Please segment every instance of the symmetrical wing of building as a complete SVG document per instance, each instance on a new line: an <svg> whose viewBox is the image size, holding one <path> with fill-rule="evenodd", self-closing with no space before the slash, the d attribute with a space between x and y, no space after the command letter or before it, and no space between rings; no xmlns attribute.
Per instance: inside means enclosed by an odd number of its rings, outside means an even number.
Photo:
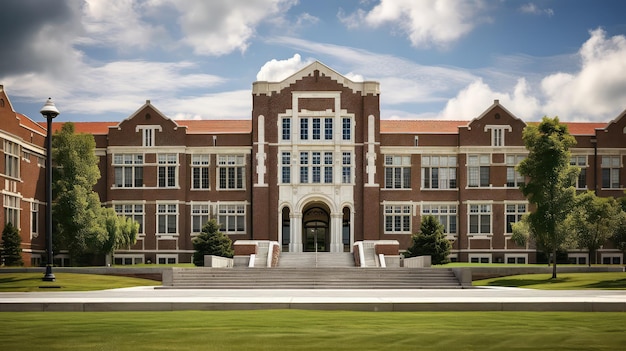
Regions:
<svg viewBox="0 0 626 351"><path fill-rule="evenodd" d="M232 240L271 240L279 242L284 252L322 251L339 252L350 251L355 241L397 239L402 250L410 246L411 234L417 232L423 215L437 216L453 245L451 260L479 262L533 263L538 259L534 246L517 246L511 239L511 225L530 209L518 187L524 180L514 168L528 153L522 141L522 131L527 124L496 101L479 116L469 116L464 120L380 120L380 88L377 82L353 82L317 61L281 82L253 82L251 118L239 120L172 120L148 101L122 122L75 122L76 131L93 134L102 177L95 188L102 202L141 224L137 244L114 253L115 264L190 262L193 251L192 240L211 217L217 219L222 229ZM14 111L4 90L0 88L0 136L3 148L2 223L12 222L20 228L26 262L38 266L44 256L44 207L45 127ZM596 191L599 196L623 197L626 183L626 111L607 123L574 123L562 118L578 142L572 151L571 164L581 168L577 189ZM597 253L601 263L622 264L622 254L608 243ZM570 260L582 264L586 259L586 251L569 251ZM67 265L68 257L60 253L56 258Z"/></svg>

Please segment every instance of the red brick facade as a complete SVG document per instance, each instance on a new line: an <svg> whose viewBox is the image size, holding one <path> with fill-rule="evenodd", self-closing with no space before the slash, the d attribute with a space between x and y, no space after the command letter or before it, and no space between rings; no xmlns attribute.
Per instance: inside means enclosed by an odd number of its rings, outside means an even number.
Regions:
<svg viewBox="0 0 626 351"><path fill-rule="evenodd" d="M172 120L157 110L149 101L122 122L76 122L76 131L94 134L102 177L95 188L104 204L142 223L138 244L114 254L116 264L190 262L193 251L191 240L207 219L216 217L232 240L277 240L285 251L351 251L354 242L362 240L398 240L401 251L410 245L410 235L418 230L422 215L435 215L444 224L449 239L453 242L452 260L482 262L531 263L538 259L534 247L519 247L510 240L510 225L528 211L528 205L518 188L520 180L513 168L527 154L522 141L522 131L527 124L496 101L472 121L393 121L380 119L380 94L378 82L352 82L317 61L281 82L254 82L252 90L253 109L250 120L197 121ZM7 176L6 157L0 160L4 181L3 195L20 198L19 217L26 261L38 264L37 257L43 256L43 235L30 234L31 203L37 203L39 223L43 224L44 173L36 158L44 158L45 129L13 111L4 92L0 89L1 138L19 145L20 174L16 177ZM572 151L572 162L584 170L577 188L596 191L601 196L623 197L626 186L626 111L609 123L566 123L578 142ZM598 253L599 262L624 263L622 255L608 243ZM586 253L571 251L569 256L578 263ZM5 223L7 214L5 203L2 215Z"/></svg>

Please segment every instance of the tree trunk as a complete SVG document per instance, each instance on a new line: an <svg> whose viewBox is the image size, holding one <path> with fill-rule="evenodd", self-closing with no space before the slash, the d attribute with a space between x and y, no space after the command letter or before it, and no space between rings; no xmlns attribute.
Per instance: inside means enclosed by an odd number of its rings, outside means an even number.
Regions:
<svg viewBox="0 0 626 351"><path fill-rule="evenodd" d="M553 249L553 268L552 279L557 279L557 251L556 249L557 248Z"/></svg>

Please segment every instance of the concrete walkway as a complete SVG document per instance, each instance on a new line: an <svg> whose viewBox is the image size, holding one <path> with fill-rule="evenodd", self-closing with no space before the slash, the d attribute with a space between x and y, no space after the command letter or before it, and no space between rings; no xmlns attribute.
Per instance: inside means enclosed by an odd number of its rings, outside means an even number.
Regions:
<svg viewBox="0 0 626 351"><path fill-rule="evenodd" d="M417 290L367 290L363 289L345 290L318 289L298 290L283 290L261 289L250 290L176 289L156 289L152 286L85 292L54 292L0 293L0 312L7 311L163 311L186 310L241 310L274 309L341 310L368 311L578 311L582 312L605 311L626 312L626 290L579 290L551 291L511 288L483 288L451 290L421 289Z"/></svg>

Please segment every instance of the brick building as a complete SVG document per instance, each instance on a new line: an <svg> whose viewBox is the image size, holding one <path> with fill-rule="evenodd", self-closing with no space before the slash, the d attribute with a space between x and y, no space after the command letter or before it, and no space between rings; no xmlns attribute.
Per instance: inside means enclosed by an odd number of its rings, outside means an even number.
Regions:
<svg viewBox="0 0 626 351"><path fill-rule="evenodd" d="M378 82L353 82L317 61L281 82L254 82L252 89L253 106L251 120L171 120L148 101L122 122L77 122L75 131L94 134L102 177L95 188L104 204L138 221L141 226L137 245L114 253L115 264L190 262L193 251L191 241L209 218L217 218L226 234L235 240L278 240L283 251L298 252L318 250L334 252L351 251L354 241L398 239L402 250L410 244L410 235L418 230L422 215L434 215L444 224L448 238L453 242L452 260L476 262L532 263L538 259L534 247L520 247L511 241L511 224L528 211L528 203L517 187L523 180L514 168L527 154L521 138L526 123L496 101L479 116L462 121L380 120ZM5 157L4 220L18 213L26 253L36 265L44 247L38 228L32 229L43 213L43 166L45 129L12 110L5 94L0 90L4 105L0 105L2 124ZM626 155L626 110L609 123L566 123L578 143L572 151L572 164L582 168L577 187L596 191L601 196L624 196L626 177L623 167ZM623 256L608 243L598 253L599 262L621 264ZM571 262L584 263L586 252L570 251ZM23 172L11 174L15 156Z"/></svg>

